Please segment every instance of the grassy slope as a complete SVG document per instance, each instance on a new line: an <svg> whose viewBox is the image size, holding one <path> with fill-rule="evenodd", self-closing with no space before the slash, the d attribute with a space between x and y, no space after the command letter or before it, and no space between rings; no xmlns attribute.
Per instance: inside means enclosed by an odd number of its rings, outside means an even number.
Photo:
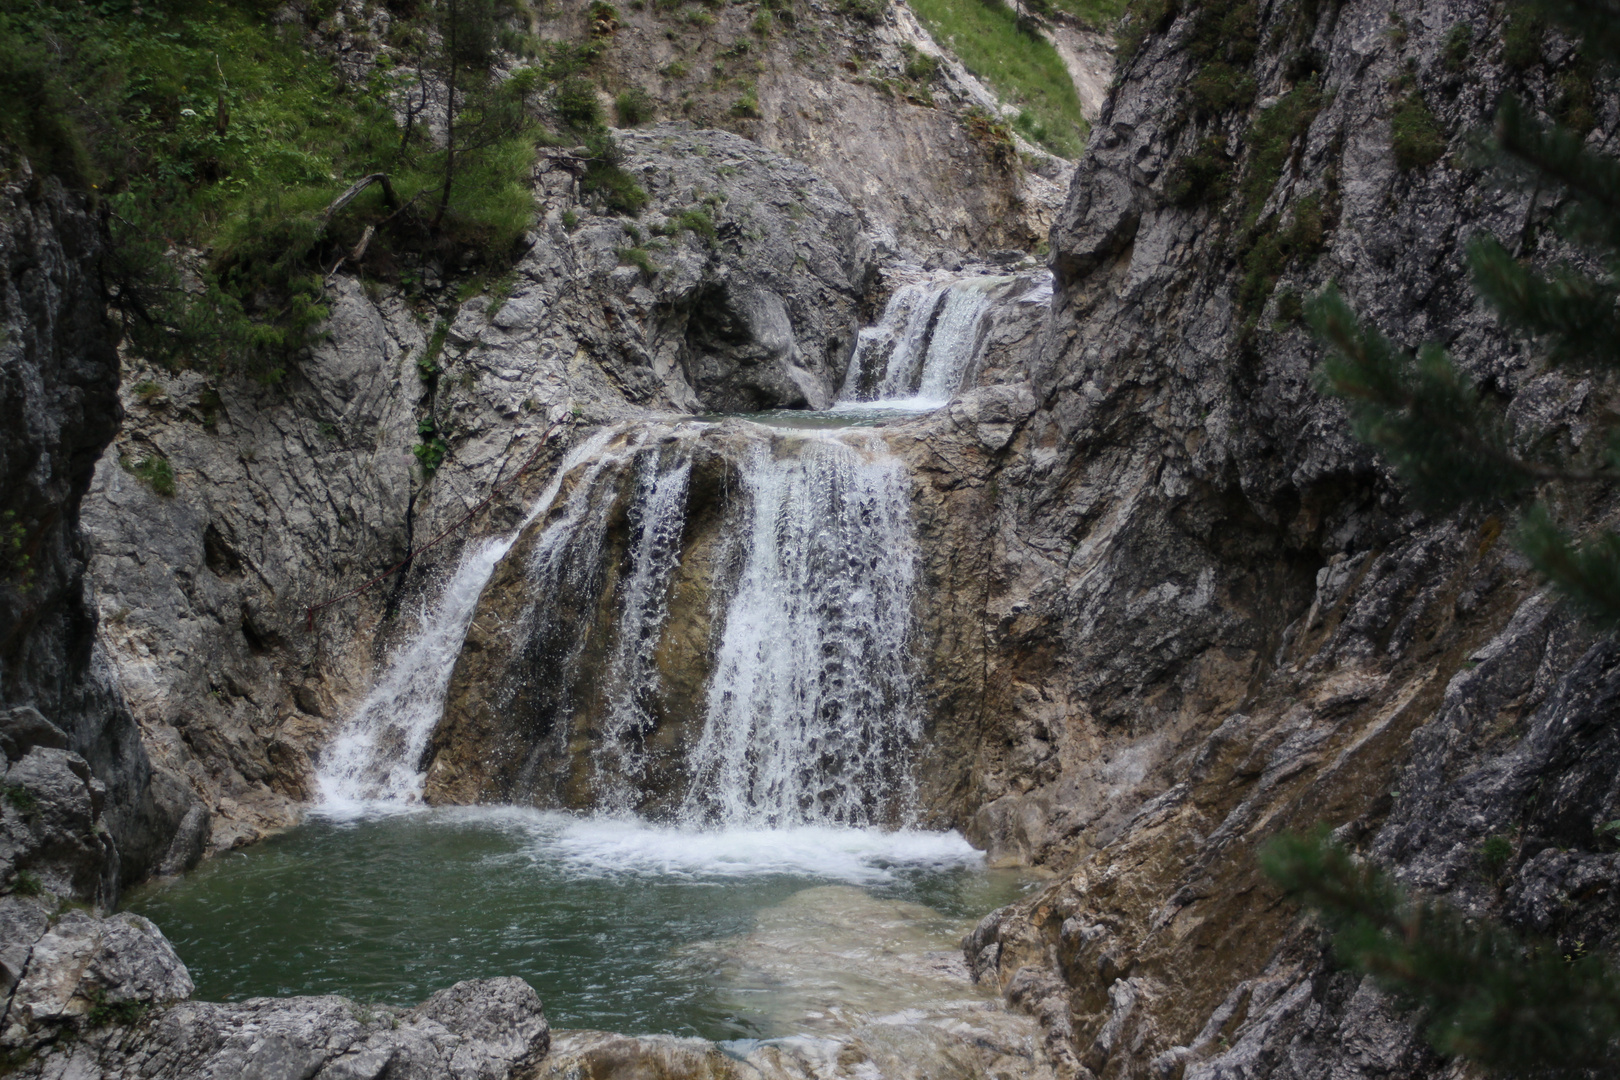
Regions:
<svg viewBox="0 0 1620 1080"><path fill-rule="evenodd" d="M1019 29L1016 13L1002 4L980 0L911 0L911 4L937 40L951 49L974 74L986 80L1004 100L1023 110L1017 126L1022 133L1064 157L1076 158L1082 150L1087 126L1081 114L1079 99L1062 60L1049 42ZM1071 0L1081 6L1084 0Z"/></svg>

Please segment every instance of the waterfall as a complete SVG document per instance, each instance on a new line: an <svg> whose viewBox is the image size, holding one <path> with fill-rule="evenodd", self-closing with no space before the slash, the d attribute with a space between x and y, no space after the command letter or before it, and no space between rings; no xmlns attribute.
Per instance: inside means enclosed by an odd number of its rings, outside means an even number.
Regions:
<svg viewBox="0 0 1620 1080"><path fill-rule="evenodd" d="M629 425L599 434L570 455L519 531L469 548L459 568L322 761L321 787L329 802L420 799L422 754L442 718L459 650L499 563L521 557L521 574L502 574L507 623L499 647L510 651L476 692L533 741L515 771L513 797L548 802L587 791L593 808L623 815L649 804L691 826L869 825L909 820L913 806L909 752L920 734L911 654L916 556L907 473L875 434L852 432L787 433L753 424L689 423ZM697 667L681 669L691 688L672 707L668 673L659 664L676 574L700 558L711 611L699 620ZM713 540L702 555L685 550L693 513L704 513ZM702 506L692 506L695 460L708 461Z"/></svg>
<svg viewBox="0 0 1620 1080"><path fill-rule="evenodd" d="M325 803L340 803L367 800L411 801L420 797L421 779L418 767L429 736L441 717L451 673L485 585L524 527L549 508L571 468L596 456L616 432L610 428L598 432L566 455L551 481L518 529L505 537L468 544L457 569L433 605L423 612L415 636L394 656L383 675L321 757L318 781Z"/></svg>
<svg viewBox="0 0 1620 1080"><path fill-rule="evenodd" d="M706 725L687 758L691 784L681 813L689 821L786 825L820 822L861 825L910 812L910 774L904 756L921 731L912 699L910 644L915 553L909 514L909 485L900 463L869 446L859 450L833 438L803 438L788 455L763 442L750 448L741 476L750 503L739 541L745 553L741 577L726 603L724 628L708 690Z"/></svg>
<svg viewBox="0 0 1620 1080"><path fill-rule="evenodd" d="M985 316L992 308L993 295L1016 280L1007 276L979 276L947 280L906 283L894 291L877 325L861 330L840 396L844 403L867 402L893 408L928 409L942 407L961 387L965 377L972 373L982 349Z"/></svg>
<svg viewBox="0 0 1620 1080"><path fill-rule="evenodd" d="M668 615L668 585L680 555L691 460L682 454L667 464L656 455L647 455L640 465L632 510L631 568L621 591L619 621L605 679L608 711L594 754L598 777L604 778L597 802L605 809L622 813L633 808L635 795L628 781L643 776L645 769L643 738L656 724L648 702L656 691L659 678L654 656Z"/></svg>

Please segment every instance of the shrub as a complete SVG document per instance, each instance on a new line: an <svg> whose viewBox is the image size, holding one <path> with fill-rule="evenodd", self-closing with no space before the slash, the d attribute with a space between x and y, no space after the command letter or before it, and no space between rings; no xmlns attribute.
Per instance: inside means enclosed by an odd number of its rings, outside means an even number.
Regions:
<svg viewBox="0 0 1620 1080"><path fill-rule="evenodd" d="M12 891L19 895L33 897L42 895L44 891L43 884L38 876L26 870L18 870L12 886Z"/></svg>
<svg viewBox="0 0 1620 1080"><path fill-rule="evenodd" d="M639 87L633 87L618 94L615 100L615 111L618 127L638 127L652 119L654 110L653 101L646 91Z"/></svg>
<svg viewBox="0 0 1620 1080"><path fill-rule="evenodd" d="M1194 113L1203 118L1248 107L1254 100L1257 90L1257 83L1247 71L1221 61L1214 61L1203 67L1188 85L1188 101Z"/></svg>
<svg viewBox="0 0 1620 1080"><path fill-rule="evenodd" d="M1396 163L1402 171L1425 168L1435 163L1444 155L1447 144L1445 134L1438 121L1418 94L1414 91L1400 101L1392 119L1392 139Z"/></svg>
<svg viewBox="0 0 1620 1080"><path fill-rule="evenodd" d="M681 231L690 231L711 242L717 239L717 229L709 212L701 208L691 208L679 212L671 218L667 230L672 235Z"/></svg>
<svg viewBox="0 0 1620 1080"><path fill-rule="evenodd" d="M1166 199L1173 205L1190 206L1222 203L1230 191L1230 176L1233 163L1225 151L1226 139L1219 135L1212 135L1205 138L1196 152L1182 159L1167 178L1164 191Z"/></svg>
<svg viewBox="0 0 1620 1080"><path fill-rule="evenodd" d="M135 462L126 464L128 471L151 488L155 493L165 497L173 497L176 493L175 477L170 463L161 455L148 455Z"/></svg>
<svg viewBox="0 0 1620 1080"><path fill-rule="evenodd" d="M1443 50L1443 63L1446 70L1454 74L1460 74L1465 68L1472 47L1473 29L1470 23L1463 21L1454 25L1448 34Z"/></svg>
<svg viewBox="0 0 1620 1080"><path fill-rule="evenodd" d="M561 127L575 131L584 131L601 123L601 108L595 85L588 79L577 76L571 76L562 80L552 92L552 113Z"/></svg>
<svg viewBox="0 0 1620 1080"><path fill-rule="evenodd" d="M655 276L660 272L660 268L653 263L650 254L643 248L639 246L616 249L616 254L620 265L636 266L643 274L649 277Z"/></svg>
<svg viewBox="0 0 1620 1080"><path fill-rule="evenodd" d="M1490 836L1480 846L1480 860L1487 874L1493 879L1498 878L1507 867L1514 855L1514 845L1509 837L1498 834Z"/></svg>
<svg viewBox="0 0 1620 1080"><path fill-rule="evenodd" d="M742 118L759 118L760 114L756 89L750 87L731 105L730 114L735 117Z"/></svg>

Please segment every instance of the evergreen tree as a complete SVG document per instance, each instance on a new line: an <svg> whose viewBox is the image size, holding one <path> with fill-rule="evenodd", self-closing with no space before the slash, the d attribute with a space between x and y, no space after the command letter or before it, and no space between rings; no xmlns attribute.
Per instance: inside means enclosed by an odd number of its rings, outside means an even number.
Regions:
<svg viewBox="0 0 1620 1080"><path fill-rule="evenodd" d="M1308 319L1332 352L1318 371L1323 388L1346 402L1358 437L1381 450L1421 503L1435 510L1506 503L1523 509L1517 540L1522 551L1564 594L1601 625L1620 625L1620 534L1603 528L1579 538L1548 506L1549 485L1595 485L1620 479L1620 421L1610 421L1577 452L1560 452L1545 433L1516 428L1439 345L1427 344L1414 356L1395 347L1375 328L1361 323L1338 292L1331 288L1307 306ZM1498 112L1493 139L1498 161L1543 189L1562 189L1568 205L1555 224L1559 235L1588 255L1588 269L1568 263L1547 269L1526 265L1494 237L1474 240L1469 255L1475 286L1508 328L1536 339L1553 365L1598 371L1620 367L1620 160L1590 148L1580 127L1591 125L1570 113L1574 125L1539 121L1530 108L1509 95ZM1537 28L1536 50L1543 20L1557 23L1579 40L1586 59L1611 68L1620 55L1620 0L1537 0L1516 14Z"/></svg>
<svg viewBox="0 0 1620 1080"><path fill-rule="evenodd" d="M1415 1010L1435 1047L1512 1077L1613 1076L1620 1058L1620 974L1606 957L1563 955L1552 943L1528 941L1489 921L1470 921L1443 904L1410 897L1384 875L1325 840L1284 837L1264 855L1265 870L1290 896L1319 912L1340 960L1373 976L1399 1002ZM1606 496L1620 476L1620 416L1604 408L1580 451L1561 450L1547 433L1516 426L1438 344L1407 354L1358 317L1332 288L1308 304L1306 315L1331 352L1318 371L1322 388L1346 402L1356 435L1382 452L1421 504L1438 511L1505 505L1519 510L1518 546L1561 592L1601 626L1620 626L1620 534L1606 527L1578 533L1552 509L1554 499L1579 507ZM1620 365L1620 161L1587 145L1591 108L1565 103L1555 124L1537 118L1530 107L1509 95L1499 109L1491 140L1498 166L1518 173L1540 191L1561 190L1567 207L1554 223L1559 236L1582 254L1582 266L1532 267L1491 236L1474 240L1468 256L1476 289L1508 328L1533 339L1551 364L1603 376ZM1505 57L1511 67L1539 62L1545 26L1556 23L1580 44L1587 74L1620 58L1620 0L1528 0L1511 8Z"/></svg>
<svg viewBox="0 0 1620 1080"><path fill-rule="evenodd" d="M1444 904L1411 898L1385 875L1324 838L1285 837L1271 844L1262 858L1267 874L1292 897L1319 912L1339 960L1370 975L1404 1007L1422 1010L1420 1023L1437 1051L1462 1055L1499 1074L1529 1077L1613 1076L1620 1050L1620 974L1599 955L1565 955L1550 942L1529 942L1489 922L1472 923Z"/></svg>

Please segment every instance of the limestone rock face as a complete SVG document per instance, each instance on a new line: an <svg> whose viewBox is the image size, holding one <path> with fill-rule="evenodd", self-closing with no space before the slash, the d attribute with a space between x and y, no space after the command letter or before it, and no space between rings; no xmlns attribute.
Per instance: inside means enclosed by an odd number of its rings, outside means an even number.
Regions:
<svg viewBox="0 0 1620 1080"><path fill-rule="evenodd" d="M1258 14L1254 109L1203 117L1186 106L1198 12L1186 11L1123 64L1053 234L1054 308L1027 383L1033 410L1007 413L1012 432L999 450L950 410L914 426L931 557L941 582L975 582L973 597L943 599L935 658L939 750L923 761L933 808L1000 859L1061 869L1050 889L987 918L964 945L975 970L1044 1022L1054 1057L1093 1077L1324 1076L1363 1070L1437 1077L1445 1068L1371 985L1337 973L1260 876L1255 855L1269 836L1322 823L1406 880L1470 910L1575 941L1614 943L1613 847L1593 830L1620 810L1608 710L1610 649L1542 594L1494 516L1423 517L1310 383L1318 348L1288 313L1298 298L1335 279L1359 311L1404 345L1439 339L1524 422L1577 442L1598 405L1592 388L1554 371L1504 334L1474 300L1463 248L1475 231L1524 238L1526 256L1557 257L1544 204L1453 157L1404 173L1395 164L1389 118L1400 94L1419 92L1458 148L1467 129L1486 124L1510 77L1497 65L1501 15L1478 3L1366 5L1351 2L1313 19L1288 8ZM1256 172L1262 110L1305 104L1295 138L1276 172ZM1260 267L1254 248L1322 210L1320 245ZM1194 156L1215 146L1230 166L1225 196L1178 188ZM1566 56L1550 44L1521 86L1542 101ZM1459 71L1441 48L1460 23L1477 49ZM1515 855L1497 873L1479 854L1489 836L1510 837ZM1599 126L1612 133L1620 119L1609 101Z"/></svg>
<svg viewBox="0 0 1620 1080"><path fill-rule="evenodd" d="M194 801L170 777L154 777L140 735L96 647L96 614L85 598L85 554L79 529L80 509L96 459L114 435L121 415L118 397L119 362L96 268L101 249L100 229L82 203L55 182L35 179L24 164L10 163L0 193L0 744L14 795L5 806L6 854L0 873L8 881L16 869L50 867L53 880L82 900L111 901L121 880L134 880L161 861L177 824ZM68 849L77 847L86 858L80 865Z"/></svg>
<svg viewBox="0 0 1620 1080"><path fill-rule="evenodd" d="M261 998L230 1004L184 1002L151 1010L132 1027L90 1028L74 1041L47 1047L16 1075L42 1078L83 1077L99 1080L146 1080L182 1076L222 1080L246 1076L277 1080L372 1080L398 1077L413 1080L502 1080L529 1072L548 1052L551 1034L538 997L520 978L499 978L461 982L438 993L414 1009L361 1006L339 997Z"/></svg>

